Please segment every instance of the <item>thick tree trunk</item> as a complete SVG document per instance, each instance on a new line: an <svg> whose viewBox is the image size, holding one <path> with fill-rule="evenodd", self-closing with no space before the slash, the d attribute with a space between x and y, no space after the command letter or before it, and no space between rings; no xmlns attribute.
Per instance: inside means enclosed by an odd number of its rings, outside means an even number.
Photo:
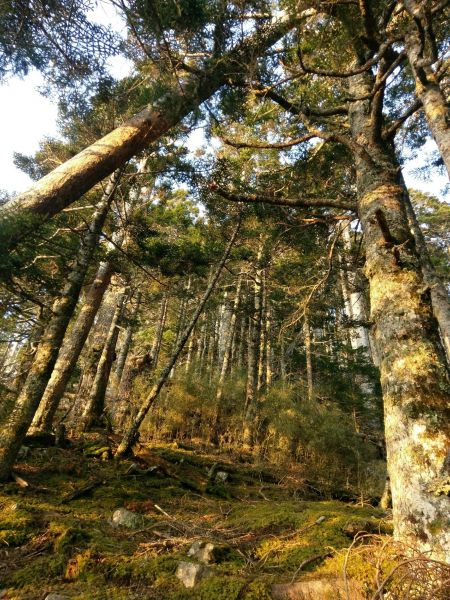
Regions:
<svg viewBox="0 0 450 600"><path fill-rule="evenodd" d="M215 286L226 263L238 233L240 226L240 220L226 248L225 252L211 280L190 321L182 335L174 352L155 383L140 409L132 424L124 436L116 452L116 457L121 457L128 453L134 444L140 427L149 410L156 400L162 388L166 382L183 349L191 334Z"/></svg>
<svg viewBox="0 0 450 600"><path fill-rule="evenodd" d="M2 221L0 245L3 251L15 245L30 229L30 220L34 220L33 227L61 211L100 181L168 131L230 80L234 79L293 27L294 20L286 15L275 22L260 28L241 42L225 55L211 61L200 75L187 77L181 90L179 78L175 78L173 90L167 93L152 107L147 107L110 133L44 177L26 192L18 196L0 208L0 217Z"/></svg>
<svg viewBox="0 0 450 600"><path fill-rule="evenodd" d="M414 20L408 33L405 37L406 50L408 58L414 77L416 94L422 103L426 119L432 135L437 145L450 177L450 108L432 66L437 60L430 45L431 40L426 39L425 31L427 28L425 23L421 23L423 3L419 3L414 0L404 0L404 5Z"/></svg>
<svg viewBox="0 0 450 600"><path fill-rule="evenodd" d="M229 325L227 331L227 335L224 346L224 352L220 372L216 393L216 415L215 422L212 428L212 439L216 444L218 441L221 424L223 391L226 375L228 371L230 363L233 338L236 326L237 312L239 308L242 282L242 275L239 275L236 287L235 297L229 321Z"/></svg>
<svg viewBox="0 0 450 600"><path fill-rule="evenodd" d="M394 529L396 537L413 543L436 558L450 559L450 537L447 526L450 500L442 491L442 481L449 478L450 416L449 412L450 382L436 321L433 317L429 287L424 283L414 239L410 232L405 208L403 187L398 184L397 166L390 148L384 147L376 130L376 120L371 118L369 100L359 100L350 105L350 124L353 138L364 150L355 154L357 179L359 214L364 231L366 259L366 272L370 285L371 314L376 344L380 354L381 385L383 391L388 468L392 489ZM369 95L374 83L369 73L351 77L350 93L356 97Z"/></svg>
<svg viewBox="0 0 450 600"><path fill-rule="evenodd" d="M52 431L53 420L76 364L90 331L106 290L110 282L113 271L113 266L111 262L101 262L94 280L90 287L74 325L64 342L51 376L32 424L32 429L47 432Z"/></svg>
<svg viewBox="0 0 450 600"><path fill-rule="evenodd" d="M117 171L111 178L102 199L95 212L92 222L86 235L82 238L79 251L75 261L67 278L68 280L61 295L55 302L52 308L52 315L40 342L32 365L25 383L18 397L14 408L0 431L0 481L4 481L10 476L10 472L25 435L31 423L50 377L54 366L69 322L75 309L87 270L98 240L99 234L106 218L110 203L118 182L119 175Z"/></svg>
<svg viewBox="0 0 450 600"><path fill-rule="evenodd" d="M126 296L126 290L121 290L116 297L116 305L113 316L99 361L92 387L82 418L84 431L89 431L92 427L101 425L104 412L105 402L105 396L114 357L119 330L118 325L122 316L124 303Z"/></svg>

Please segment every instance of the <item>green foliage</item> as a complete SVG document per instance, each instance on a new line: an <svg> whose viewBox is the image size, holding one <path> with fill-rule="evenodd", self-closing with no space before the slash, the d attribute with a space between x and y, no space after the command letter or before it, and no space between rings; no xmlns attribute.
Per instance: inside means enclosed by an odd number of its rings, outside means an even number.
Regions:
<svg viewBox="0 0 450 600"><path fill-rule="evenodd" d="M33 67L41 70L50 82L62 86L74 86L77 80L98 75L103 69L105 61L117 51L117 40L110 30L91 21L88 14L92 7L91 0L80 0L76 2L51 0L47 2L25 2L13 0L1 3L0 14L0 78L4 78L11 74L26 75Z"/></svg>

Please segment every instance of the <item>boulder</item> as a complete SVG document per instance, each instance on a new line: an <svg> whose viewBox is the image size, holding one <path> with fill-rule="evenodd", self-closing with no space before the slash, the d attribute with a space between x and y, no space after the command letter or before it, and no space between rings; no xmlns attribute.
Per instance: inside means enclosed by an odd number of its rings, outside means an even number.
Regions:
<svg viewBox="0 0 450 600"><path fill-rule="evenodd" d="M183 584L187 588L192 588L202 579L210 575L212 570L203 564L194 563L183 561L181 561L178 565L175 575Z"/></svg>
<svg viewBox="0 0 450 600"><path fill-rule="evenodd" d="M121 507L114 512L112 516L112 525L118 527L123 527L131 529L138 529L144 526L145 522L145 517L139 514L133 512L123 507Z"/></svg>
<svg viewBox="0 0 450 600"><path fill-rule="evenodd" d="M57 593L49 593L45 598L45 600L68 600L70 599L66 596L61 595Z"/></svg>

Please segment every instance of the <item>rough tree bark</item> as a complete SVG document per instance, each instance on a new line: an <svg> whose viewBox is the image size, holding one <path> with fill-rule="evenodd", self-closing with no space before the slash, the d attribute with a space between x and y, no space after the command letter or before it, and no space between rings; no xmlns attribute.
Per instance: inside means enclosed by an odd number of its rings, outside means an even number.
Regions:
<svg viewBox="0 0 450 600"><path fill-rule="evenodd" d="M370 284L371 319L374 324L374 337L380 356L381 383L383 392L388 469L392 487L394 531L397 538L415 543L421 550L430 551L435 558L450 558L450 533L446 525L450 508L450 499L441 492L442 479L449 478L450 416L450 382L437 325L433 315L429 288L423 279L420 261L405 210L404 190L398 182L398 167L391 149L382 142L378 129L379 119L373 116L369 99L352 102L349 113L351 134L361 150L355 153L359 214L364 231L367 276ZM356 97L368 96L373 88L373 78L368 72L351 78L350 93Z"/></svg>
<svg viewBox="0 0 450 600"><path fill-rule="evenodd" d="M91 224L87 232L81 241L78 254L67 278L67 282L60 297L54 302L49 322L41 339L32 365L24 385L17 399L13 410L6 420L0 432L0 482L8 479L15 459L41 399L52 372L69 322L75 309L86 273L100 233L107 215L111 201L121 173L116 172L111 177L101 201L96 210Z"/></svg>
<svg viewBox="0 0 450 600"><path fill-rule="evenodd" d="M182 335L176 348L171 357L162 371L158 379L154 384L149 394L145 400L133 422L125 434L116 452L116 457L121 457L128 453L135 442L137 434L142 423L149 410L156 400L162 388L167 380L198 320L216 284L227 261L240 227L240 220L233 233L227 246L224 254L210 282L191 319Z"/></svg>

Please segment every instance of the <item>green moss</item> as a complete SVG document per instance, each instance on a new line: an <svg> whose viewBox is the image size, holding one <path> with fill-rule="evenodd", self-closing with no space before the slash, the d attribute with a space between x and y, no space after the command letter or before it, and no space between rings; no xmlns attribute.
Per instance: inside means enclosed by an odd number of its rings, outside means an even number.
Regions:
<svg viewBox="0 0 450 600"><path fill-rule="evenodd" d="M0 506L0 546L18 546L23 544L29 539L36 529L36 522L35 517L17 503L5 503Z"/></svg>
<svg viewBox="0 0 450 600"><path fill-rule="evenodd" d="M193 589L180 591L172 596L173 600L236 600L240 597L240 593L246 582L239 578L230 577L229 578L212 576L203 580Z"/></svg>
<svg viewBox="0 0 450 600"><path fill-rule="evenodd" d="M107 580L114 580L122 584L127 584L139 581L149 584L153 584L163 575L167 574L174 575L180 557L162 555L151 558L118 556L113 556L105 557L102 561L102 563L97 565L97 571L103 573Z"/></svg>

